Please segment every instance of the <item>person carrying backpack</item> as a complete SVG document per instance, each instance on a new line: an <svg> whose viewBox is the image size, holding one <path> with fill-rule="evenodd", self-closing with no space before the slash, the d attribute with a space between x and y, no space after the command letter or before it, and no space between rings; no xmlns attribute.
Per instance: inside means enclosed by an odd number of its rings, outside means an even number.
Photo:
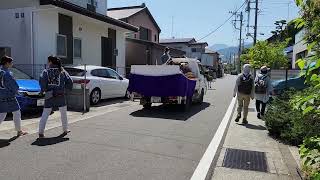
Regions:
<svg viewBox="0 0 320 180"><path fill-rule="evenodd" d="M257 115L258 119L261 119L263 115L264 117L267 102L269 101L269 96L272 91L273 88L272 87L271 81L268 73L269 71L270 70L266 67L268 66L263 66L262 68L261 66L260 73L256 76L255 81L255 91L256 107Z"/></svg>
<svg viewBox="0 0 320 180"><path fill-rule="evenodd" d="M239 75L236 81L236 86L235 84L234 92L233 96L238 98L238 107L237 111L238 113L237 117L235 121L238 123L241 117L242 110L243 108L243 124L247 124L248 123L247 118L248 114L248 110L250 102L250 98L253 99L254 99L254 79L252 75L251 74L251 68L249 64L245 64L243 67L243 73Z"/></svg>

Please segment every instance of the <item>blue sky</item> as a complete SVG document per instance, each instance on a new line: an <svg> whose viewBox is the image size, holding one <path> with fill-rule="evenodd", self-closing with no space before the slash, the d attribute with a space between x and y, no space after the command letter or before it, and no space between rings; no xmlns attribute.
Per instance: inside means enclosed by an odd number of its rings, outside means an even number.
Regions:
<svg viewBox="0 0 320 180"><path fill-rule="evenodd" d="M109 8L136 5L141 5L144 1L151 12L162 30L161 38L168 38L172 37L172 16L173 18L174 25L173 32L173 36L177 38L184 37L193 37L198 39L204 36L224 22L230 15L229 12L238 8L245 0L108 0L108 4ZM259 22L258 33L262 33L265 35L259 35L258 39L265 39L270 36L270 31L274 29L274 21L282 19L292 19L298 16L298 9L295 5L294 0L260 0L259 7L261 11L259 17ZM209 45L218 44L226 44L232 46L237 45L239 32L234 29L232 23L228 22L214 34L203 40L208 42ZM252 38L248 38L245 42L252 42ZM288 14L288 2L289 6L289 17ZM252 21L254 11L252 10ZM250 24L253 25L253 20Z"/></svg>

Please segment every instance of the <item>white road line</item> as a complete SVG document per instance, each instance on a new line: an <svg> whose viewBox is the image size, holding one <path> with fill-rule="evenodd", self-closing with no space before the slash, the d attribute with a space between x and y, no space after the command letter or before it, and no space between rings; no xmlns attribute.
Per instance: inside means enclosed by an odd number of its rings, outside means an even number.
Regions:
<svg viewBox="0 0 320 180"><path fill-rule="evenodd" d="M205 180L209 170L219 146L222 139L225 131L226 131L228 123L233 112L233 108L234 108L236 102L236 98L233 98L222 121L219 126L219 127L209 145L198 165L191 178L191 180Z"/></svg>

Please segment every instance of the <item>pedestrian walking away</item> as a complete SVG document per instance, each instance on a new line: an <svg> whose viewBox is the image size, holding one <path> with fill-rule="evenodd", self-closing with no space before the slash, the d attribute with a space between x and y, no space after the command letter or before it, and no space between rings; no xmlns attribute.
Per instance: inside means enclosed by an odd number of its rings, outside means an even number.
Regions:
<svg viewBox="0 0 320 180"><path fill-rule="evenodd" d="M164 51L164 53L161 57L161 63L164 64L162 65L167 64L167 62L171 60L170 51L170 50L167 46Z"/></svg>
<svg viewBox="0 0 320 180"><path fill-rule="evenodd" d="M15 127L15 129L17 132L17 136L20 136L28 134L27 133L21 130L21 116L20 107L18 102L16 98L17 92L18 94L19 87L10 70L9 70L13 65L13 60L11 57L5 56L1 58L0 63L0 124L4 121L7 115L7 113L12 113L13 115L13 119Z"/></svg>
<svg viewBox="0 0 320 180"><path fill-rule="evenodd" d="M234 92L233 96L236 97L237 95L238 102L238 106L237 113L238 113L237 117L235 121L238 122L241 118L241 114L243 110L243 119L242 123L245 124L249 123L248 122L247 118L248 114L248 110L250 102L250 98L253 99L254 99L254 81L253 77L251 73L251 68L249 64L245 64L243 67L243 73L239 75L236 81Z"/></svg>
<svg viewBox="0 0 320 180"><path fill-rule="evenodd" d="M270 78L268 73L269 71L270 70L266 67L268 66L263 66L262 68L261 66L260 73L256 76L255 81L255 93L256 105L257 117L261 120L265 113L266 106L269 100L269 97L273 89L272 86Z"/></svg>
<svg viewBox="0 0 320 180"><path fill-rule="evenodd" d="M40 80L41 91L45 93L45 101L43 113L39 125L39 138L43 138L45 129L46 123L50 114L51 114L52 108L59 108L61 116L62 125L63 129L63 135L67 135L70 131L68 128L67 109L65 93L66 89L72 89L73 83L71 78L67 72L63 68L60 59L56 57L50 56L48 58L48 67L50 68L44 70L41 75Z"/></svg>

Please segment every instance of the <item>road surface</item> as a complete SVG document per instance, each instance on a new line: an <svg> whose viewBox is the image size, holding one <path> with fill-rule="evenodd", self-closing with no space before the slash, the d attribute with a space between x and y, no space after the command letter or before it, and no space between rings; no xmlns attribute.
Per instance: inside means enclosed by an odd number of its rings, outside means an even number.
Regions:
<svg viewBox="0 0 320 180"><path fill-rule="evenodd" d="M118 110L105 112L99 109L100 115L70 124L71 134L65 137L57 137L61 131L61 127L54 128L46 131L46 139L37 141L37 134L33 134L8 142L0 139L0 180L60 180L64 179L71 180L93 179L128 180L183 180L190 179L202 156L215 133L232 99L233 87L235 80L235 76L226 76L213 84L213 89L209 90L202 105L196 105L187 113L161 106L154 107L150 110L144 110L137 102L130 106L123 106Z"/></svg>

